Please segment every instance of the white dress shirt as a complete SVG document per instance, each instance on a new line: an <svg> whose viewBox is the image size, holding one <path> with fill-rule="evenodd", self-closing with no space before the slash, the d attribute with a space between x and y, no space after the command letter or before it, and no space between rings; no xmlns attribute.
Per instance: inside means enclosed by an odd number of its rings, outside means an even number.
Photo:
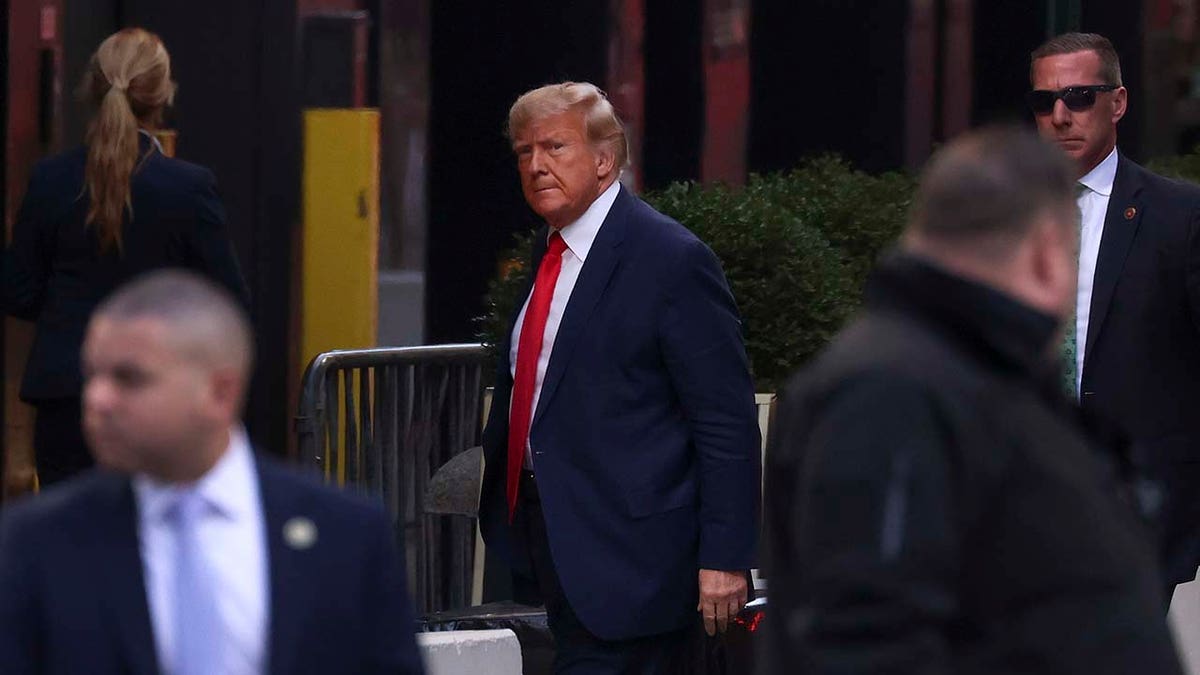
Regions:
<svg viewBox="0 0 1200 675"><path fill-rule="evenodd" d="M1113 151L1101 162L1078 181L1085 188L1077 199L1081 217L1080 244L1075 328L1076 332L1076 373L1075 391L1080 392L1089 321L1091 299L1098 256L1104 229L1105 219L1115 179L1118 162L1118 154L1115 146Z"/></svg>
<svg viewBox="0 0 1200 675"><path fill-rule="evenodd" d="M217 599L218 612L232 640L222 651L222 675L259 675L264 672L268 618L268 558L263 514L256 466L244 429L231 430L230 446L217 464L195 484L196 491L211 507L199 526L198 535L209 562L214 586L222 592ZM139 516L139 539L145 586L159 662L163 673L169 675L175 672L174 653L174 589L175 548L168 513L184 486L162 483L141 474L132 479Z"/></svg>
<svg viewBox="0 0 1200 675"><path fill-rule="evenodd" d="M616 199L620 188L620 181L615 181L589 207L578 220L562 228L559 232L567 247L562 256L562 263L549 309L542 346L538 361L531 415L536 412L545 375L555 341L569 298L578 279L592 245ZM510 360L510 374L515 377L520 336L532 292L519 313L511 339ZM527 437L525 452L525 465L528 469L533 467L532 449Z"/></svg>

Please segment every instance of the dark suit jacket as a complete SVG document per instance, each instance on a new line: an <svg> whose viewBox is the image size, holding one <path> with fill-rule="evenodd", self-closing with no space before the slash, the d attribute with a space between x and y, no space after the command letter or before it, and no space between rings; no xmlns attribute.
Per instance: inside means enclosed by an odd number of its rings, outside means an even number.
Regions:
<svg viewBox="0 0 1200 675"><path fill-rule="evenodd" d="M1090 441L1083 417L1062 398L1060 381L1047 357L1059 322L985 286L961 279L919 258L899 256L884 260L869 283L865 312L780 393L767 454L766 528L770 605L763 631L771 666L763 672L796 674L1115 675L1181 673L1164 615L1153 547L1131 495L1122 455Z"/></svg>
<svg viewBox="0 0 1200 675"><path fill-rule="evenodd" d="M26 366L20 393L23 400L34 401L79 396L81 382L79 355L86 326L93 310L112 290L138 274L160 267L182 267L197 271L224 285L247 306L247 293L231 243L225 231L225 214L210 170L159 154L144 136L141 140L144 159L131 179L132 215L123 229L124 253L100 253L94 227L84 227L89 201L84 190L85 148L42 160L34 168L13 231L13 242L5 254L3 302L6 313L36 322L36 333Z"/></svg>
<svg viewBox="0 0 1200 675"><path fill-rule="evenodd" d="M0 671L8 675L46 674L153 675L159 672L139 551L136 501L128 477L93 471L31 499L5 508L0 521ZM268 672L274 675L389 673L421 673L421 666L412 635L414 623L405 586L402 558L396 554L392 527L386 515L376 507L338 493L260 458L257 464L268 540L269 584ZM297 551L284 543L283 524L300 515L315 523L319 537L311 548Z"/></svg>
<svg viewBox="0 0 1200 675"><path fill-rule="evenodd" d="M559 327L530 434L535 468L551 549L561 584L577 616L591 632L604 639L622 639L674 630L696 619L698 569L745 570L754 566L758 531L760 443L754 398L736 307L715 255L692 234L622 188L588 255ZM508 527L504 477L511 387L508 343L501 351L494 402L484 438L486 465L480 508L481 527L487 544L509 559L518 573L529 573L529 560ZM546 247L545 230L538 237L531 272L536 270Z"/></svg>
<svg viewBox="0 0 1200 675"><path fill-rule="evenodd" d="M1080 392L1082 408L1117 422L1136 442L1136 458L1144 469L1166 487L1160 518L1166 581L1173 584L1194 579L1200 560L1200 188L1155 175L1121 156L1108 208L1096 270Z"/></svg>

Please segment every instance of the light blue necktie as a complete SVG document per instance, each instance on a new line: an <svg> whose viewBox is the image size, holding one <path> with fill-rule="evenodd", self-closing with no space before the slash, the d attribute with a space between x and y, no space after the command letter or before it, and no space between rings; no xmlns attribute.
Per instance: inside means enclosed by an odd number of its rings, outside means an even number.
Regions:
<svg viewBox="0 0 1200 675"><path fill-rule="evenodd" d="M1061 348L1063 365L1064 389L1072 399L1078 399L1077 380L1078 371L1077 366L1077 300L1071 303L1072 309L1066 323L1064 339ZM1077 201L1090 189L1085 185L1077 182L1076 189ZM1082 209L1080 209L1079 218L1077 222L1077 230L1081 237L1082 231Z"/></svg>
<svg viewBox="0 0 1200 675"><path fill-rule="evenodd" d="M215 585L199 539L199 527L209 507L200 495L190 491L183 494L166 514L175 544L174 622L174 675L215 675L221 672L219 656L226 641L225 631L217 609Z"/></svg>

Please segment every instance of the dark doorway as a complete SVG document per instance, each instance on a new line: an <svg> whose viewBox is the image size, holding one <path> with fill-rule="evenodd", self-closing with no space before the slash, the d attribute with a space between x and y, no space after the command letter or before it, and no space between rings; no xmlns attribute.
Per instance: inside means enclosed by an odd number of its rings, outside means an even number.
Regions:
<svg viewBox="0 0 1200 675"><path fill-rule="evenodd" d="M1046 37L1046 9L1042 3L984 3L974 3L973 53L975 77L973 90L974 120L977 124L996 122L1033 122L1024 102L1024 93L1030 89L1029 70L1029 55Z"/></svg>
<svg viewBox="0 0 1200 675"><path fill-rule="evenodd" d="M429 173L429 232L427 256L427 338L433 343L472 341L478 329L475 320L484 312L483 298L488 280L497 272L497 254L510 245L513 233L533 228L538 222L523 201L511 151L503 133L508 109L519 94L537 86L563 80L587 80L603 87L606 70L608 2L564 3L557 0L531 0L518 3L470 3L449 1L432 3L432 44Z"/></svg>
<svg viewBox="0 0 1200 675"><path fill-rule="evenodd" d="M138 25L160 34L171 54L173 75L180 85L169 123L179 132L177 156L210 168L215 173L227 212L228 225L252 295L252 317L259 347L255 378L251 388L247 417L251 438L263 451L284 453L292 412L287 408L289 372L296 367L288 352L289 341L293 240L298 227L301 146L300 110L298 94L297 19L296 0L212 0L190 3L164 3L159 0L114 0L119 26Z"/></svg>
<svg viewBox="0 0 1200 675"><path fill-rule="evenodd" d="M700 179L705 110L702 53L703 13L702 0L649 0L645 7L644 59L645 75L645 127L643 137L643 184L646 189L660 188L673 181Z"/></svg>
<svg viewBox="0 0 1200 675"><path fill-rule="evenodd" d="M838 152L862 169L877 170L898 168L904 161L907 2L868 0L755 0L752 10L750 171L763 172L789 169L806 157L829 152Z"/></svg>

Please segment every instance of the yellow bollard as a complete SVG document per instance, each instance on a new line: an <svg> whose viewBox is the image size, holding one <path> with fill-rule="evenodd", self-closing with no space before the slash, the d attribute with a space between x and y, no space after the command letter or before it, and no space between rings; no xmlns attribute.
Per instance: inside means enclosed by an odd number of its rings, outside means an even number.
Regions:
<svg viewBox="0 0 1200 675"><path fill-rule="evenodd" d="M301 264L300 332L299 375L316 355L325 351L376 346L377 332L377 260L379 229L379 112L372 109L310 109L304 111L303 222ZM344 482L345 450L339 438L337 482ZM344 429L344 408L332 413L341 417L339 428Z"/></svg>

